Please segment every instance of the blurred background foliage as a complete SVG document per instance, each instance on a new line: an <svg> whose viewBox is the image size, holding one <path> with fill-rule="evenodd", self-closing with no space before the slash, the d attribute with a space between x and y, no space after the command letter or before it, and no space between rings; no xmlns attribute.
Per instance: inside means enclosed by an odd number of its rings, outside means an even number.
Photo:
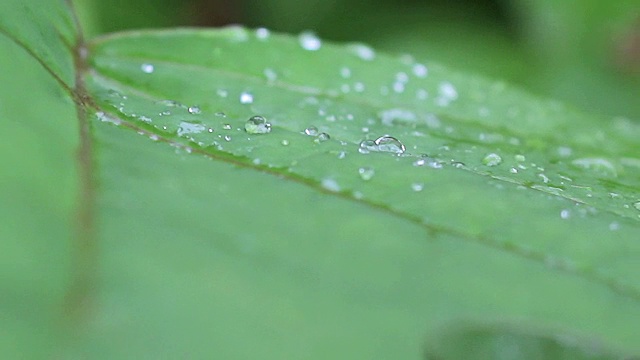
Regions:
<svg viewBox="0 0 640 360"><path fill-rule="evenodd" d="M128 29L176 26L205 26L214 27L240 23L249 27L266 27L273 31L293 33L310 30L327 40L364 42L380 50L392 53L410 53L418 59L442 63L454 69L481 74L520 85L539 95L565 101L585 110L611 117L625 117L640 121L640 2L636 0L457 0L216 0L75 0L87 33L91 36Z"/></svg>

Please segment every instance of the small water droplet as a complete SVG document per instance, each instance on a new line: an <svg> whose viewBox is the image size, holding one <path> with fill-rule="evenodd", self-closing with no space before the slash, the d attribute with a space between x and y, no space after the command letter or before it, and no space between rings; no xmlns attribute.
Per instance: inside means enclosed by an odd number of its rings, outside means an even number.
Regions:
<svg viewBox="0 0 640 360"><path fill-rule="evenodd" d="M260 28L256 29L256 37L261 40L263 40L268 39L270 35L270 31L268 29L264 28Z"/></svg>
<svg viewBox="0 0 640 360"><path fill-rule="evenodd" d="M376 54L374 50L370 47L366 45L362 44L352 44L351 48L357 56L361 59L366 61L370 61L374 59Z"/></svg>
<svg viewBox="0 0 640 360"><path fill-rule="evenodd" d="M226 98L228 95L228 91L224 89L218 89L216 92L219 97Z"/></svg>
<svg viewBox="0 0 640 360"><path fill-rule="evenodd" d="M539 175L538 173L538 177L540 177L543 181L543 183L547 184L548 182L549 184L550 180L545 174L540 173Z"/></svg>
<svg viewBox="0 0 640 360"><path fill-rule="evenodd" d="M609 224L609 230L611 231L615 231L619 230L620 226L618 222L613 222Z"/></svg>
<svg viewBox="0 0 640 360"><path fill-rule="evenodd" d="M314 126L308 126L304 131L305 134L309 136L316 136L319 134L318 129Z"/></svg>
<svg viewBox="0 0 640 360"><path fill-rule="evenodd" d="M315 33L308 31L306 31L301 33L298 37L299 42L302 48L309 51L316 51L320 49L322 45L322 41L317 37Z"/></svg>
<svg viewBox="0 0 640 360"><path fill-rule="evenodd" d="M154 66L154 65L146 63L145 63L141 65L141 69L144 73L149 74L153 73L155 69Z"/></svg>
<svg viewBox="0 0 640 360"><path fill-rule="evenodd" d="M191 106L188 108L188 112L191 114L199 114L201 113L201 109L197 106Z"/></svg>
<svg viewBox="0 0 640 360"><path fill-rule="evenodd" d="M561 220L562 219L568 219L570 217L570 213L569 210L565 209L563 209L560 213Z"/></svg>
<svg viewBox="0 0 640 360"><path fill-rule="evenodd" d="M638 202L633 203L633 207L638 210L640 211L640 201L636 201Z"/></svg>
<svg viewBox="0 0 640 360"><path fill-rule="evenodd" d="M288 140L284 139L281 141L281 144L284 146L288 146L290 143Z"/></svg>
<svg viewBox="0 0 640 360"><path fill-rule="evenodd" d="M344 159L346 156L346 152L344 151L340 151L338 155L338 159Z"/></svg>
<svg viewBox="0 0 640 360"><path fill-rule="evenodd" d="M458 98L458 94L456 89L452 83L444 81L440 84L438 90L438 97L436 100L436 104L440 106L447 106L451 102Z"/></svg>
<svg viewBox="0 0 640 360"><path fill-rule="evenodd" d="M351 77L351 72L350 68L346 67L342 67L340 70L340 73L341 77L346 79Z"/></svg>
<svg viewBox="0 0 640 360"><path fill-rule="evenodd" d="M227 115L223 112L216 112L214 115L218 117L222 117L225 118L226 116Z"/></svg>
<svg viewBox="0 0 640 360"><path fill-rule="evenodd" d="M412 68L414 75L420 78L423 78L427 76L428 72L428 70L426 66L418 63L418 64L413 65L413 68Z"/></svg>
<svg viewBox="0 0 640 360"><path fill-rule="evenodd" d="M525 156L521 155L515 155L515 157L514 157L517 162L522 162L526 161L526 160Z"/></svg>
<svg viewBox="0 0 640 360"><path fill-rule="evenodd" d="M326 178L321 181L321 186L327 190L334 192L336 192L340 191L340 187L336 180L330 178Z"/></svg>
<svg viewBox="0 0 640 360"><path fill-rule="evenodd" d="M498 154L494 153L490 153L483 158L482 161L483 164L490 167L500 165L498 164L502 163L502 159Z"/></svg>
<svg viewBox="0 0 640 360"><path fill-rule="evenodd" d="M265 134L271 132L271 125L264 117L260 116L254 116L245 122L245 131L250 134Z"/></svg>
<svg viewBox="0 0 640 360"><path fill-rule="evenodd" d="M230 142L232 139L230 135L226 135L223 137L225 141Z"/></svg>
<svg viewBox="0 0 640 360"><path fill-rule="evenodd" d="M277 74L274 70L270 68L266 68L263 72L268 82L273 82L277 80Z"/></svg>
<svg viewBox="0 0 640 360"><path fill-rule="evenodd" d="M224 124L223 127L224 130L231 130L232 128L233 127L229 124Z"/></svg>
<svg viewBox="0 0 640 360"><path fill-rule="evenodd" d="M515 174L519 173L518 172L518 169L512 167L510 170L510 173Z"/></svg>
<svg viewBox="0 0 640 360"><path fill-rule="evenodd" d="M325 142L329 140L330 140L330 135L326 133L321 133L317 135L317 136L314 140L314 142L318 143Z"/></svg>
<svg viewBox="0 0 640 360"><path fill-rule="evenodd" d="M253 95L250 93L246 92L242 92L240 95L240 102L243 104L249 104L253 103L254 99Z"/></svg>
<svg viewBox="0 0 640 360"><path fill-rule="evenodd" d="M411 186L412 190L416 192L419 192L423 190L424 188L424 184L422 183L412 183Z"/></svg>
<svg viewBox="0 0 640 360"><path fill-rule="evenodd" d="M375 170L373 168L369 167L360 167L358 170L358 172L362 180L367 181L371 180L375 174Z"/></svg>

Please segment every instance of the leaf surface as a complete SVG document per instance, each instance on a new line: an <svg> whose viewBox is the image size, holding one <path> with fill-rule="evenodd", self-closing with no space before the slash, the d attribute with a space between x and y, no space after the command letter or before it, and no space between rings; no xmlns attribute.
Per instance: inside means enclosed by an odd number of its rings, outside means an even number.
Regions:
<svg viewBox="0 0 640 360"><path fill-rule="evenodd" d="M77 115L58 108L52 117L69 127L63 132L72 139L80 126L80 152L75 189L80 222L70 249L65 233L52 234L52 247L69 263L50 274L71 280L51 285L59 294L63 317L79 338L61 351L108 358L148 356L246 358L260 354L276 358L413 358L439 353L425 348L440 330L465 321L481 324L498 318L565 336L584 346L592 338L604 346L589 349L591 355L639 352L636 328L640 313L638 191L640 177L639 126L621 119L605 123L555 102L538 100L505 84L460 74L433 64L378 54L363 44L330 45L308 34L295 37L237 28L214 30L139 31L101 37L85 45L89 55L83 62L84 42L67 50L80 80L68 96L79 100ZM438 342L443 349L461 337L471 340L478 332L493 340L506 330L478 325L476 330L457 332ZM399 155L373 143L363 149L361 141L384 143L384 135L398 139L406 150ZM256 114L270 123L270 132L259 134L245 123ZM526 357L544 353L549 341L536 341L524 347ZM53 138L51 147L73 163L64 139ZM51 64L61 90L73 79ZM13 279L24 282L35 267ZM38 124L47 122L35 113L28 118ZM52 172L42 177L61 181L62 177ZM53 97L41 92L38 104ZM308 135L315 128L329 136ZM27 37L25 48L39 47ZM25 174L37 165L22 165ZM29 253L19 241L15 249Z"/></svg>

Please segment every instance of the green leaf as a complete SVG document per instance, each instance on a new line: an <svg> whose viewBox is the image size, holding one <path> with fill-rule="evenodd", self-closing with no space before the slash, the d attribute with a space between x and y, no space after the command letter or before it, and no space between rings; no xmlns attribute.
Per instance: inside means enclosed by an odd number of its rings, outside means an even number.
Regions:
<svg viewBox="0 0 640 360"><path fill-rule="evenodd" d="M9 356L27 351L76 357L254 358L418 358L440 353L424 344L434 344L452 359L451 344L476 342L485 347L505 335L529 357L588 348L589 338L603 344L591 355L615 358L624 353L639 353L640 285L638 281L640 152L637 147L639 125L623 120L604 122L551 101L541 101L507 85L455 72L432 64L380 54L360 44L325 44L308 33L295 37L245 29L142 31L110 35L85 44L80 36L63 51L30 35L31 22L12 27L3 19L0 29L27 52L4 40L1 46L17 56L3 59L11 69L27 69L34 79L4 74L15 89L35 89L28 99L2 89L2 120L12 134L4 154L26 150L24 162L5 155L2 166L16 170L1 189L2 198L10 199L3 226L2 285L8 295L0 304L11 320L0 326L14 341L0 344ZM518 325L514 327L477 326L465 331L463 324L494 323L497 319ZM248 124L252 116L263 116L270 125ZM45 14L67 14L61 2ZM39 26L68 24L54 16ZM75 75L59 70L75 62ZM557 334L574 341L552 341ZM38 62L54 76L47 79ZM47 52L65 54L48 59ZM20 7L5 7L9 15ZM49 156L61 162L50 166Z"/></svg>

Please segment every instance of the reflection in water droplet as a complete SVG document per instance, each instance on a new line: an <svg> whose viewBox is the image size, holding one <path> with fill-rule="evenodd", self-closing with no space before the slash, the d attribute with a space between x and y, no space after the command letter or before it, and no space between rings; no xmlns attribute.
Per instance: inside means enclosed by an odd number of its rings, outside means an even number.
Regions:
<svg viewBox="0 0 640 360"><path fill-rule="evenodd" d="M412 190L416 192L419 192L423 190L424 188L424 184L420 183L412 183L411 186Z"/></svg>
<svg viewBox="0 0 640 360"><path fill-rule="evenodd" d="M245 129L247 133L252 134L265 134L271 132L271 125L264 117L260 116L254 116L247 120L245 124Z"/></svg>
<svg viewBox="0 0 640 360"><path fill-rule="evenodd" d="M502 159L498 154L494 153L490 153L483 158L482 163L487 166L496 166L502 163Z"/></svg>
<svg viewBox="0 0 640 360"><path fill-rule="evenodd" d="M192 114L199 114L201 113L201 109L197 106L191 106L188 108L188 112Z"/></svg>
<svg viewBox="0 0 640 360"><path fill-rule="evenodd" d="M321 186L324 188L328 190L333 192L337 192L340 191L340 187L338 183L333 179L329 178L322 179Z"/></svg>
<svg viewBox="0 0 640 360"><path fill-rule="evenodd" d="M320 133L314 140L314 142L319 143L324 142L330 140L330 135L326 133Z"/></svg>
<svg viewBox="0 0 640 360"><path fill-rule="evenodd" d="M320 49L322 45L321 40L312 32L306 31L301 33L298 37L299 42L303 49L310 51L316 51Z"/></svg>
<svg viewBox="0 0 640 360"><path fill-rule="evenodd" d="M375 174L375 170L373 168L369 167L362 167L358 169L358 172L362 180L363 180L367 181L372 179Z"/></svg>
<svg viewBox="0 0 640 360"><path fill-rule="evenodd" d="M305 134L311 136L316 136L319 134L318 129L314 126L308 126L304 131Z"/></svg>
<svg viewBox="0 0 640 360"><path fill-rule="evenodd" d="M145 73L149 74L153 73L155 69L154 66L154 65L145 63L141 65L141 70Z"/></svg>
<svg viewBox="0 0 640 360"><path fill-rule="evenodd" d="M568 219L570 216L570 211L565 209L561 211L560 216L563 219Z"/></svg>
<svg viewBox="0 0 640 360"><path fill-rule="evenodd" d="M249 104L253 103L254 99L252 94L247 92L242 92L240 95L240 102L243 104Z"/></svg>

